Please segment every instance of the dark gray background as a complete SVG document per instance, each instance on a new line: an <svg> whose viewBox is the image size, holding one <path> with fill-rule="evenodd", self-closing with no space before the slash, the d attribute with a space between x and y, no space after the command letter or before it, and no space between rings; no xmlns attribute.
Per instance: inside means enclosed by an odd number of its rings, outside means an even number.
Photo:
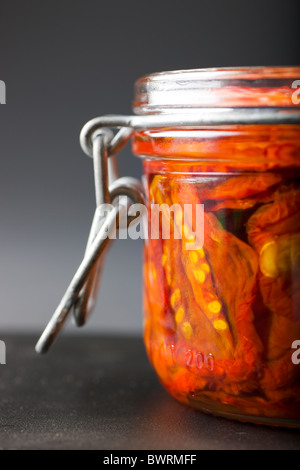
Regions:
<svg viewBox="0 0 300 470"><path fill-rule="evenodd" d="M107 113L130 113L134 80L143 74L164 70L217 66L264 65L297 65L299 61L299 22L300 4L299 0L244 2L240 0L135 1L51 0L2 0L0 12L0 78L7 84L7 104L0 107L1 243L0 272L1 297L0 330L38 330L42 328L55 308L81 259L94 209L92 163L82 152L78 143L78 135L83 124L94 116ZM116 241L108 257L98 307L86 330L140 332L142 327L141 290L142 242ZM142 164L131 155L129 147L119 159L122 174L140 176Z"/></svg>

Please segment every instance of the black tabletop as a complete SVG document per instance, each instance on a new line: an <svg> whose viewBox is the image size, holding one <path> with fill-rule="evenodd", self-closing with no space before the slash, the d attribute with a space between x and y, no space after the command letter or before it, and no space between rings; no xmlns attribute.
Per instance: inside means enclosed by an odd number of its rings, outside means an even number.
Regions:
<svg viewBox="0 0 300 470"><path fill-rule="evenodd" d="M0 449L98 449L117 450L132 449L165 450L180 449L184 450L207 449L300 449L300 430L276 428L236 422L203 414L178 403L164 390L148 362L141 339L120 337L94 337L62 336L47 356L37 356L34 351L35 336L2 336L7 348L7 365L0 365Z"/></svg>

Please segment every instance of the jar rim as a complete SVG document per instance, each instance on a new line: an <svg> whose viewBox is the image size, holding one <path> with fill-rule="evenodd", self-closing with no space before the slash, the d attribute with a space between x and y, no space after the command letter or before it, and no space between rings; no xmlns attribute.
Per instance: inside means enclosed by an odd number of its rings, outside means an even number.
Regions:
<svg viewBox="0 0 300 470"><path fill-rule="evenodd" d="M141 115L180 112L193 112L198 109L205 108L273 107L299 107L298 103L292 98L296 88L300 87L300 66L257 66L255 67L227 67L178 70L154 73L140 77L135 83L133 109L135 113Z"/></svg>

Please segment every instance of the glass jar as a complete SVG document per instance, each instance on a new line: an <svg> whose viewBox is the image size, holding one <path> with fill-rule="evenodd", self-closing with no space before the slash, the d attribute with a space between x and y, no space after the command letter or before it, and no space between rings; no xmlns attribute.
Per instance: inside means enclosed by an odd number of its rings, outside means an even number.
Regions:
<svg viewBox="0 0 300 470"><path fill-rule="evenodd" d="M149 75L138 80L135 89L134 116L101 116L90 120L81 130L80 141L83 151L93 158L96 201L96 208L84 257L57 308L36 345L36 352L45 353L54 341L71 311L78 326L83 325L94 307L105 251L124 221L134 239L140 237L133 225L138 223L137 213L147 215L144 263L144 300L145 320L144 339L149 358L162 383L173 396L192 407L214 414L251 422L298 427L300 423L300 92L300 67L247 68L176 71ZM115 155L131 137L134 153L144 159L143 189L140 182L132 177L118 177Z"/></svg>
<svg viewBox="0 0 300 470"><path fill-rule="evenodd" d="M207 108L217 114L224 113L224 125L182 126L135 130L132 143L134 154L143 157L144 181L148 211L155 205L203 206L203 243L195 243L194 219L186 219L167 210L161 211L162 217L171 227L171 237L164 237L160 228L158 237L145 240L144 263L144 304L145 318L144 339L149 358L163 385L178 400L203 411L227 417L259 423L290 426L300 426L300 130L300 124L252 124L250 120L241 124L230 125L230 114L239 107L250 114L255 110L268 109L283 113L299 107L299 95L296 85L300 86L300 67L211 69L169 72L149 75L136 81L134 111L141 115L205 115ZM179 226L183 227L182 238L176 238L175 233Z"/></svg>

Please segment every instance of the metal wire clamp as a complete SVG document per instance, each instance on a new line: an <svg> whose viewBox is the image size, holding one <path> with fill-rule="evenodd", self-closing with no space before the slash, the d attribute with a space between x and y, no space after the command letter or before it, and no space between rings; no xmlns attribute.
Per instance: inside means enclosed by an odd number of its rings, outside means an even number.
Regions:
<svg viewBox="0 0 300 470"><path fill-rule="evenodd" d="M84 257L65 293L62 299L36 345L36 352L45 353L51 346L64 324L73 306L75 322L79 327L85 323L87 317L95 305L104 254L110 242L115 236L121 221L126 217L128 225L134 223L135 216L127 216L130 206L134 203L143 204L144 200L142 186L140 181L131 177L125 177L117 178L117 169L115 154L129 140L133 130L125 128L119 131L115 136L107 129L96 129L90 136L90 147L93 158L96 200L96 208ZM112 204L113 206L104 218L102 209L105 204Z"/></svg>

